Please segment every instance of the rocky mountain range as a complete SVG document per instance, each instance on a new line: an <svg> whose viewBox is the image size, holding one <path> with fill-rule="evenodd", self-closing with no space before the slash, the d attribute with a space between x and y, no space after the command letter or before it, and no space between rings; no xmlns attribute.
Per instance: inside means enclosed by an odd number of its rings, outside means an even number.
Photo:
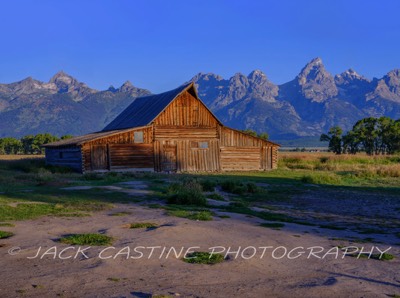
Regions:
<svg viewBox="0 0 400 298"><path fill-rule="evenodd" d="M90 88L85 84L78 81L71 76L61 71L51 78L48 83L38 81L29 77L19 82L8 84L0 84L0 137L10 136L19 137L29 134L48 132L59 136L67 134L79 135L100 130L133 101L137 97L151 94L148 90L135 87L128 81L119 88L111 87L104 91L98 91Z"/></svg>
<svg viewBox="0 0 400 298"><path fill-rule="evenodd" d="M253 129L259 132L267 131L274 140L318 136L334 125L339 125L346 130L351 128L356 121L367 116L388 116L396 119L400 118L400 70L392 70L382 78L369 80L351 69L335 76L326 71L321 58L315 58L307 64L293 80L281 85L274 85L263 72L256 70L246 76L239 73L228 79L212 73L199 73L191 79L197 86L200 98L204 101L222 122L229 126L239 129ZM0 84L0 137L9 136L20 137L24 135L48 132L58 135L69 134L78 135L100 130L137 97L150 94L148 90L136 87L128 81L118 88L111 87L104 91L94 90L63 72L58 72L48 83L29 78L10 84Z"/></svg>
<svg viewBox="0 0 400 298"><path fill-rule="evenodd" d="M199 94L205 103L209 105L219 119L228 125L240 129L253 129L259 132L266 131L275 139L289 139L308 136L318 136L334 125L338 125L347 130L358 120L370 116L388 116L396 119L400 117L400 70L393 70L380 79L369 80L351 69L333 77L325 68L320 58L315 58L307 64L293 80L281 85L276 85L269 81L266 75L257 69L246 76L239 73L227 80L217 75L209 73L205 74L200 73L192 79L198 86Z"/></svg>

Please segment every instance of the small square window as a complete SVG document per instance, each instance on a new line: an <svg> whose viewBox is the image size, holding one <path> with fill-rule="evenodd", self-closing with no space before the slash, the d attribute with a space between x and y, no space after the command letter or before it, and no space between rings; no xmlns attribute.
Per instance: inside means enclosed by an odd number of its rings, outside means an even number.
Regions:
<svg viewBox="0 0 400 298"><path fill-rule="evenodd" d="M141 131L137 131L139 132L134 132L134 143L143 143L143 132Z"/></svg>
<svg viewBox="0 0 400 298"><path fill-rule="evenodd" d="M199 148L202 149L207 149L208 147L208 142L199 142L198 145L199 143Z"/></svg>

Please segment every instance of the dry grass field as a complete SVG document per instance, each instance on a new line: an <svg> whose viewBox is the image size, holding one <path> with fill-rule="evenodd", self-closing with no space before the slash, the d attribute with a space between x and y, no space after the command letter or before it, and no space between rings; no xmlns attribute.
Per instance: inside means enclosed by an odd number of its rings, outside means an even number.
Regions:
<svg viewBox="0 0 400 298"><path fill-rule="evenodd" d="M331 153L302 153L293 152L289 153L280 154L280 166L292 169L303 169L315 171L333 171L339 173L351 173L358 177L400 177L400 155L388 156L384 156L380 155L376 156L369 156L365 154L349 155L345 154L341 155L335 155Z"/></svg>

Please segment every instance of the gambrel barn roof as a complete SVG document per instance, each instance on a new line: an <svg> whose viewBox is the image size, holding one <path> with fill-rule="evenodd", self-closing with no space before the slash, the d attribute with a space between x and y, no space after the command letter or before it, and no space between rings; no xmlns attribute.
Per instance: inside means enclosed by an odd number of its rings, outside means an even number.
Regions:
<svg viewBox="0 0 400 298"><path fill-rule="evenodd" d="M174 99L183 92L186 91L190 92L196 98L201 101L194 86L194 83L189 83L170 91L159 94L146 96L137 98L115 119L102 130L107 131L124 129L150 125L159 114L163 112ZM216 119L220 124L221 122Z"/></svg>

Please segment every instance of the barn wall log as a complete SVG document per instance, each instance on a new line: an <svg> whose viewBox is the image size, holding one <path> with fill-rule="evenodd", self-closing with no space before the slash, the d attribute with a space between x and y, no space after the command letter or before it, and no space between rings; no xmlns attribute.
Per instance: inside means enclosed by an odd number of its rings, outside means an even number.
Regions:
<svg viewBox="0 0 400 298"><path fill-rule="evenodd" d="M220 170L219 155L219 140L216 139L212 140L201 140L208 143L208 148L193 148L192 143L194 142L191 140L183 140L177 141L178 152L178 156L177 158L180 163L180 170L183 172L207 172L218 171Z"/></svg>
<svg viewBox="0 0 400 298"><path fill-rule="evenodd" d="M154 153L153 144L109 144L109 154L110 158L111 170L116 169L129 168L133 169L148 168L154 168Z"/></svg>
<svg viewBox="0 0 400 298"><path fill-rule="evenodd" d="M154 126L154 136L156 140L161 139L217 139L217 127L212 128L208 128L200 127L196 128L190 127L168 126Z"/></svg>
<svg viewBox="0 0 400 298"><path fill-rule="evenodd" d="M271 168L273 169L277 169L278 167L278 147L272 147L271 154L272 163Z"/></svg>
<svg viewBox="0 0 400 298"><path fill-rule="evenodd" d="M70 146L72 147L45 148L46 160L46 164L52 165L59 166L69 167L76 171L82 172L82 157L81 152L79 147L75 146Z"/></svg>
<svg viewBox="0 0 400 298"><path fill-rule="evenodd" d="M89 141L82 145L82 171L85 172L95 170L93 166L97 163L93 158L93 148L95 148L102 145L107 146L107 167L103 170L111 169L132 168L134 163L139 159L136 157L141 155L133 153L133 157L128 154L127 157L127 162L126 166L121 166L121 158L115 157L120 153L113 153L114 150L119 150L117 145L131 145L140 146L145 144L152 148L153 146L153 127L145 127L147 128L133 129L129 131L121 133L95 140ZM137 168L147 168L147 166L154 167L154 157L152 153L150 159L147 153L146 158L150 160L144 162L137 162ZM143 132L143 143L135 143L134 137L134 133L139 131ZM122 154L128 153L126 149ZM130 148L134 150L135 146Z"/></svg>
<svg viewBox="0 0 400 298"><path fill-rule="evenodd" d="M84 144L82 147L83 166L83 168L84 172L91 171L91 146L88 144Z"/></svg>
<svg viewBox="0 0 400 298"><path fill-rule="evenodd" d="M160 152L161 151L160 146L160 142L156 140L153 145L154 159L154 169L156 172L160 172L161 171L161 167Z"/></svg>
<svg viewBox="0 0 400 298"><path fill-rule="evenodd" d="M205 139L201 140L187 139L171 140L161 139L154 142L155 168L156 171L163 171L168 170L164 167L171 165L167 165L166 156L169 154L165 151L172 147L176 147L176 170L179 172L201 172L220 171L219 153L219 140L215 139L213 140ZM193 147L194 142L196 144L199 142L208 142L208 148Z"/></svg>
<svg viewBox="0 0 400 298"><path fill-rule="evenodd" d="M225 127L221 127L221 169L224 170L231 170L234 168L238 170L243 168L244 169L246 168L241 165L237 165L235 166L231 163L227 163L227 154L231 160L235 155L233 153L233 149L229 152L222 148L222 147L231 148L237 148L237 152L241 152L239 148L255 147L259 147L259 162L258 167L253 163L250 167L250 164L247 168L251 168L254 170L268 170L277 168L278 156L278 146L268 141L253 137L239 131ZM252 156L254 157L254 152ZM238 154L235 156L240 156Z"/></svg>
<svg viewBox="0 0 400 298"><path fill-rule="evenodd" d="M243 170L247 171L254 170L260 170L261 166L261 154L262 148L258 147L235 147L232 146L228 147L221 147L221 169L224 171L233 171L237 170L238 171Z"/></svg>

